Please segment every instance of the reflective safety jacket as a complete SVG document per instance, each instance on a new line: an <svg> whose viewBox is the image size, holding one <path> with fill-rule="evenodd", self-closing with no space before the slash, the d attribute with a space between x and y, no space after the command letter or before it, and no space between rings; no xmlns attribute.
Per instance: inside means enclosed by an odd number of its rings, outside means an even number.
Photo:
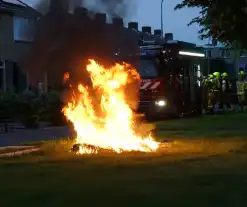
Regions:
<svg viewBox="0 0 247 207"><path fill-rule="evenodd" d="M226 79L223 79L221 83L221 88L222 92L228 92L232 87L232 85L230 81Z"/></svg>
<svg viewBox="0 0 247 207"><path fill-rule="evenodd" d="M203 87L206 87L204 88L208 87L208 84L209 80L207 79L202 79L202 83Z"/></svg>
<svg viewBox="0 0 247 207"><path fill-rule="evenodd" d="M211 91L213 87L213 79L207 78L205 79L203 79L202 84L203 84L203 88L209 91Z"/></svg>
<svg viewBox="0 0 247 207"><path fill-rule="evenodd" d="M244 95L246 93L247 87L247 82L245 81L237 81L236 85L237 87L237 94L240 95Z"/></svg>
<svg viewBox="0 0 247 207"><path fill-rule="evenodd" d="M220 91L221 87L221 83L220 80L215 78L216 79L213 79L212 83L212 87L213 91Z"/></svg>

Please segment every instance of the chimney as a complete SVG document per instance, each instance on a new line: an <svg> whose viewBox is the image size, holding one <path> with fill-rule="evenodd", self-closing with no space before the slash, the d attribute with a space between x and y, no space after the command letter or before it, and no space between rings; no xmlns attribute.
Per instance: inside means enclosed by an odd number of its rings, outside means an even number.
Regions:
<svg viewBox="0 0 247 207"><path fill-rule="evenodd" d="M73 1L68 1L69 3L69 13L74 14L76 8L80 7L81 5L81 0L71 0Z"/></svg>
<svg viewBox="0 0 247 207"><path fill-rule="evenodd" d="M118 17L114 18L112 20L113 25L114 25L118 27L123 27L124 26L123 19Z"/></svg>
<svg viewBox="0 0 247 207"><path fill-rule="evenodd" d="M69 1L65 0L59 0L61 1L55 0L50 0L49 5L49 11L54 12L69 12L69 6L70 8Z"/></svg>
<svg viewBox="0 0 247 207"><path fill-rule="evenodd" d="M173 40L173 33L165 33L165 38L164 36L165 40L165 41L169 41Z"/></svg>
<svg viewBox="0 0 247 207"><path fill-rule="evenodd" d="M155 29L157 30L154 30L154 35L156 36L160 36L161 38L161 33L163 32L159 29Z"/></svg>
<svg viewBox="0 0 247 207"><path fill-rule="evenodd" d="M88 18L88 10L86 8L82 7L79 7L75 8L75 9L74 13L76 17L81 19L84 20L87 18Z"/></svg>
<svg viewBox="0 0 247 207"><path fill-rule="evenodd" d="M145 33L147 33L151 35L152 34L152 30L150 26L143 26L142 28L142 32Z"/></svg>
<svg viewBox="0 0 247 207"><path fill-rule="evenodd" d="M75 8L80 7L82 4L81 0L73 0L73 4Z"/></svg>
<svg viewBox="0 0 247 207"><path fill-rule="evenodd" d="M95 16L95 20L100 23L105 24L106 24L106 13L96 13Z"/></svg>
<svg viewBox="0 0 247 207"><path fill-rule="evenodd" d="M129 22L128 24L128 28L134 30L138 31L138 22Z"/></svg>

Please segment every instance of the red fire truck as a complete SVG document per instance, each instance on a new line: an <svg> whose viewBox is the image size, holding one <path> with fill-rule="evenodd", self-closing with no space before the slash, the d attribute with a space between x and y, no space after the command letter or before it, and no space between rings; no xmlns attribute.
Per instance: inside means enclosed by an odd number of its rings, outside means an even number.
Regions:
<svg viewBox="0 0 247 207"><path fill-rule="evenodd" d="M162 45L150 44L144 46L140 46L140 53L138 58L129 57L124 59L135 65L141 77L140 91L140 99L138 109L135 111L139 113L144 113L147 119L151 120L173 116L176 117L183 115L200 113L201 100L200 97L201 92L200 91L201 85L200 78L203 72L205 60L203 50L196 47L196 45L179 41L169 41Z"/></svg>

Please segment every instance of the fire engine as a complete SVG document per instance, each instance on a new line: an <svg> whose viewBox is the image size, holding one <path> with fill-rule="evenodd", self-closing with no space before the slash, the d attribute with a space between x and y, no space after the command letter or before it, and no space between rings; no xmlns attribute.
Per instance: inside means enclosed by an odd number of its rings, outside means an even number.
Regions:
<svg viewBox="0 0 247 207"><path fill-rule="evenodd" d="M201 85L200 78L204 69L205 61L204 52L193 44L172 40L162 44L154 44L149 42L140 46L140 54L138 54L138 58L132 56L126 57L124 59L134 65L139 73L141 78L140 89L139 91L140 95L140 99L138 108L135 112L140 113L144 113L148 120L153 120L172 116L177 117L192 114L200 113L200 89Z"/></svg>

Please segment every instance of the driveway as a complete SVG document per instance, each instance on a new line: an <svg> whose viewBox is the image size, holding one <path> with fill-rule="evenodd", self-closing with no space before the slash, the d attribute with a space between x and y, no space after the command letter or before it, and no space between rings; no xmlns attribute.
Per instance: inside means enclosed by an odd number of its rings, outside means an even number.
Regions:
<svg viewBox="0 0 247 207"><path fill-rule="evenodd" d="M46 140L58 139L66 137L70 137L73 136L73 131L69 126L65 126L63 127L52 127L44 128L33 130L25 130L17 131L12 133L0 134L0 147L12 145L16 145L21 144L27 142L34 142Z"/></svg>

